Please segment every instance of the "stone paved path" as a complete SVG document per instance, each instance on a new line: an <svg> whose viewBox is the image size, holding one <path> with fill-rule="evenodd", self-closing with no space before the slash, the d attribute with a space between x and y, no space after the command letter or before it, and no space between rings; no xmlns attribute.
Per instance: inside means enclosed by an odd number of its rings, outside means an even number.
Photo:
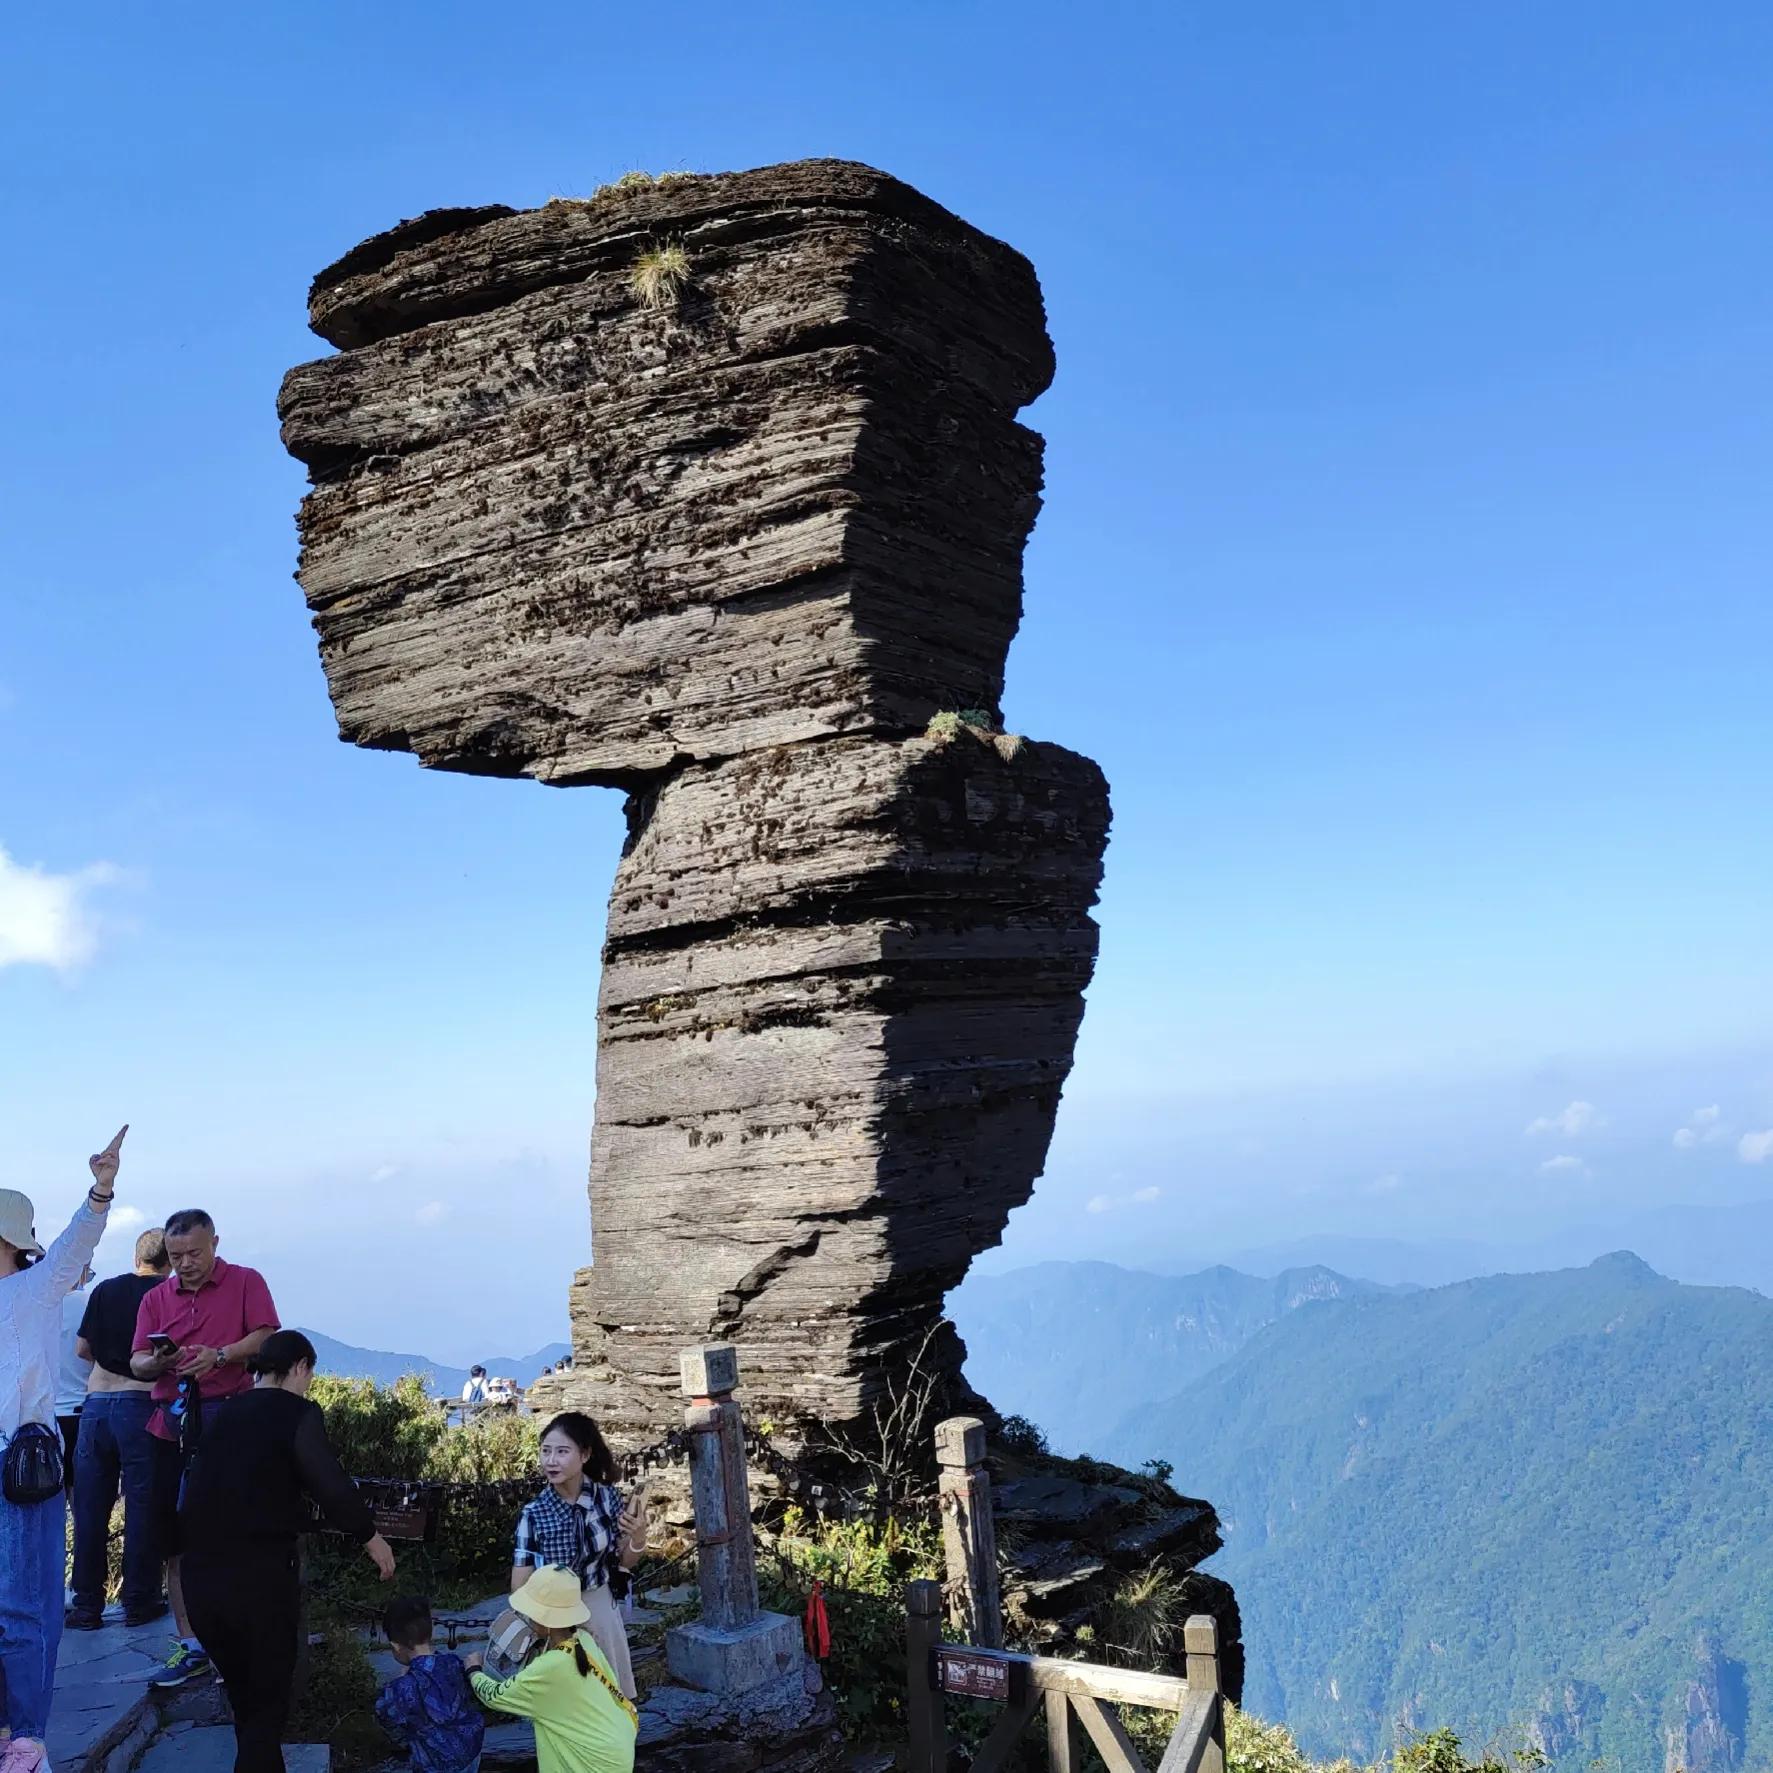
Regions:
<svg viewBox="0 0 1773 1773"><path fill-rule="evenodd" d="M139 1764L138 1773L232 1773L235 1759L235 1740L232 1728L178 1724L159 1737ZM330 1751L325 1745L286 1745L284 1751L287 1773L330 1773Z"/></svg>
<svg viewBox="0 0 1773 1773"><path fill-rule="evenodd" d="M147 1679L166 1653L170 1640L167 1621L131 1630L112 1614L114 1621L98 1632L66 1632L63 1637L47 1745L55 1773L83 1773L92 1750L128 1733L135 1722L151 1729L153 1718L147 1703Z"/></svg>
<svg viewBox="0 0 1773 1773"><path fill-rule="evenodd" d="M67 1632L63 1637L48 1743L50 1762L56 1773L121 1773L148 1747L138 1764L145 1773L231 1773L236 1748L232 1728L178 1721L162 1728L159 1712L150 1699L147 1681L171 1645L168 1621L130 1630L113 1612L100 1632ZM330 1751L321 1745L287 1747L287 1773L329 1773Z"/></svg>

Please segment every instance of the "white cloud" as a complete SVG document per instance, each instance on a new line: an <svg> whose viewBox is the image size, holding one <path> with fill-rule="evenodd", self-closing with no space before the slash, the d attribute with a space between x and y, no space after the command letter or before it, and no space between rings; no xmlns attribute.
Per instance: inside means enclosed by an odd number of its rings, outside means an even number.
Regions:
<svg viewBox="0 0 1773 1773"><path fill-rule="evenodd" d="M1150 1205L1162 1197L1162 1189L1154 1185L1147 1185L1125 1195L1098 1194L1090 1198L1086 1204L1086 1211L1091 1214L1102 1214L1132 1205Z"/></svg>
<svg viewBox="0 0 1773 1773"><path fill-rule="evenodd" d="M1589 1102L1575 1099L1556 1115L1537 1117L1524 1129L1529 1137L1557 1133L1570 1137L1576 1137L1605 1124L1605 1117Z"/></svg>
<svg viewBox="0 0 1773 1773"><path fill-rule="evenodd" d="M1572 1155L1562 1154L1550 1158L1541 1163L1539 1167L1541 1173L1551 1175L1573 1175L1586 1176L1590 1174L1588 1165L1581 1159Z"/></svg>
<svg viewBox="0 0 1773 1773"><path fill-rule="evenodd" d="M126 1235L133 1237L146 1222L147 1216L142 1207L131 1205L114 1205L109 1211L103 1236Z"/></svg>
<svg viewBox="0 0 1773 1773"><path fill-rule="evenodd" d="M103 863L64 875L17 863L0 847L0 969L10 965L42 965L61 971L76 967L91 958L97 944L97 925L87 901L91 890L116 879L116 870Z"/></svg>
<svg viewBox="0 0 1773 1773"><path fill-rule="evenodd" d="M382 1164L371 1173L369 1180L372 1185L383 1184L399 1174L400 1166L392 1164Z"/></svg>
<svg viewBox="0 0 1773 1773"><path fill-rule="evenodd" d="M1673 1143L1677 1149L1691 1149L1703 1143L1716 1143L1728 1137L1729 1129L1721 1123L1721 1107L1714 1104L1694 1110L1687 1123L1673 1134Z"/></svg>
<svg viewBox="0 0 1773 1773"><path fill-rule="evenodd" d="M437 1224L448 1215L450 1209L447 1203L439 1200L432 1200L419 1207L415 1215L417 1222L422 1225L428 1226Z"/></svg>
<svg viewBox="0 0 1773 1773"><path fill-rule="evenodd" d="M1387 1172L1375 1178L1366 1185L1364 1192L1371 1194L1385 1194L1394 1192L1402 1186L1403 1176L1396 1172Z"/></svg>
<svg viewBox="0 0 1773 1773"><path fill-rule="evenodd" d="M1738 1142L1738 1155L1744 1163L1760 1163L1773 1157L1773 1128L1763 1131L1744 1134Z"/></svg>

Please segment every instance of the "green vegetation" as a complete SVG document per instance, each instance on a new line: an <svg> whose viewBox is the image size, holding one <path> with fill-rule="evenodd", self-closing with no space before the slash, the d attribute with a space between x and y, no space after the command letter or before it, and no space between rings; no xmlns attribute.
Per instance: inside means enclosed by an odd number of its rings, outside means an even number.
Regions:
<svg viewBox="0 0 1773 1773"><path fill-rule="evenodd" d="M1173 1654L1186 1614L1184 1586L1175 1572L1158 1562L1125 1578L1114 1591L1096 1627L1108 1660L1138 1667L1163 1667Z"/></svg>
<svg viewBox="0 0 1773 1773"><path fill-rule="evenodd" d="M966 733L993 747L1005 761L1012 761L1024 748L1026 742L1022 736L998 731L996 722L988 709L969 708L956 711L946 710L933 715L925 727L925 737L945 744Z"/></svg>
<svg viewBox="0 0 1773 1773"><path fill-rule="evenodd" d="M637 257L629 275L630 288L644 307L655 309L675 305L681 298L689 277L690 263L686 250L676 241L644 249Z"/></svg>
<svg viewBox="0 0 1773 1773"><path fill-rule="evenodd" d="M815 1580L821 1583L831 1629L832 1654L823 1671L839 1705L846 1738L857 1743L891 1743L904 1739L905 1584L916 1578L940 1578L943 1572L940 1531L932 1513L884 1521L818 1522L790 1509L773 1554L760 1559L760 1590L765 1607L803 1617Z"/></svg>
<svg viewBox="0 0 1773 1773"><path fill-rule="evenodd" d="M325 1412L329 1437L345 1468L354 1475L450 1483L488 1483L533 1478L538 1472L538 1422L515 1414L484 1414L469 1428L450 1428L420 1379L409 1377L386 1389L365 1381L317 1378L311 1395ZM476 1503L458 1497L444 1510L435 1544L399 1547L402 1585L426 1593L442 1608L471 1606L504 1589L508 1580L515 1509L505 1502ZM353 1608L374 1609L384 1593L366 1559L322 1538L310 1559L313 1589Z"/></svg>
<svg viewBox="0 0 1773 1773"><path fill-rule="evenodd" d="M1445 1728L1409 1739L1396 1749L1388 1762L1364 1769L1345 1759L1327 1763L1310 1761L1286 1727L1268 1724L1232 1706L1227 1712L1226 1745L1227 1773L1529 1773L1548 1764L1542 1752L1531 1746L1486 1749L1478 1761L1469 1760L1459 1737Z"/></svg>
<svg viewBox="0 0 1773 1773"><path fill-rule="evenodd" d="M310 1615L309 1627L320 1639L308 1648L305 1680L300 1683L291 1720L290 1739L329 1743L333 1750L333 1765L343 1773L387 1760L396 1747L374 1718L373 1706L379 1684L368 1657L365 1641L348 1623L322 1608Z"/></svg>
<svg viewBox="0 0 1773 1773"><path fill-rule="evenodd" d="M653 190L667 190L696 181L709 175L682 170L667 171L656 175L644 169L631 169L614 180L598 186L589 197L553 196L545 207L602 208L621 201L641 192Z"/></svg>
<svg viewBox="0 0 1773 1773"><path fill-rule="evenodd" d="M1227 1548L1213 1566L1238 1592L1249 1660L1246 1699L1260 1714L1284 1718L1309 1750L1368 1758L1395 1748L1399 1719L1435 1718L1474 1742L1521 1721L1561 1768L1662 1766L1668 1737L1688 1768L1773 1765L1773 1714L1750 1691L1773 1660L1773 1477L1773 1302L1746 1291L1678 1286L1622 1254L1565 1273L1494 1277L1429 1291L1310 1304L1281 1318L1174 1399L1131 1416L1105 1450L1126 1460L1161 1452L1184 1491L1212 1498L1227 1528ZM1446 1738L1419 1738L1409 1773L1441 1773ZM1707 1730L1740 1758L1702 1758Z"/></svg>

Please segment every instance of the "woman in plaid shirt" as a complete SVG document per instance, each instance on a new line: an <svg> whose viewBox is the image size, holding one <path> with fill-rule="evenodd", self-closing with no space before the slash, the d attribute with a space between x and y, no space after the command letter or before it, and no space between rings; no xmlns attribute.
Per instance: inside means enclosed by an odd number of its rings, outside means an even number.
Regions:
<svg viewBox="0 0 1773 1773"><path fill-rule="evenodd" d="M624 1626L610 1590L610 1577L617 1568L630 1569L640 1560L646 1541L645 1512L622 1499L614 1459L593 1419L579 1412L567 1412L551 1420L541 1437L541 1466L548 1487L523 1509L516 1528L511 1593L523 1588L537 1569L555 1566L571 1569L578 1577L590 1615L588 1628L616 1673L623 1693L632 1700L636 1692Z"/></svg>

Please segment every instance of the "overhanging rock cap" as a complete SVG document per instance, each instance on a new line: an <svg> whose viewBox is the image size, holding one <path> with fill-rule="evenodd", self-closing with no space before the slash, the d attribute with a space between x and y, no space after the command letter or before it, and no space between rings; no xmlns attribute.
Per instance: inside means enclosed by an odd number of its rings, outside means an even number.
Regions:
<svg viewBox="0 0 1773 1773"><path fill-rule="evenodd" d="M1021 554L1040 502L1041 441L1014 416L1053 373L1038 285L1028 261L895 179L849 161L815 161L732 174L674 177L518 214L498 206L432 211L361 244L314 281L314 326L345 349L290 371L279 399L286 446L310 467L300 569L343 738L454 771L626 786L682 764L848 734L917 732L941 709L999 711L1007 650L1021 618ZM656 300L637 278L645 254L681 247L680 286Z"/></svg>

